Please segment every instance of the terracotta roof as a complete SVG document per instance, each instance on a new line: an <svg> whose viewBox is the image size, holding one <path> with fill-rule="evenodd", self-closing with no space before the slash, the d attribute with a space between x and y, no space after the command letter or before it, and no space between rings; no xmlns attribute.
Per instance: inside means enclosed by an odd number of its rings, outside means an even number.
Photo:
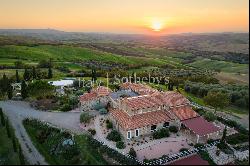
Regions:
<svg viewBox="0 0 250 166"><path fill-rule="evenodd" d="M121 103L126 105L132 109L130 110L135 110L147 108L151 108L157 106L161 106L166 105L170 107L174 107L183 105L187 105L189 102L184 96L179 93L175 92L160 92L158 93L154 93L149 95L145 95L133 97L126 98L121 100Z"/></svg>
<svg viewBox="0 0 250 166"><path fill-rule="evenodd" d="M95 93L99 96L105 96L109 95L112 91L112 90L106 87L102 86L98 86L98 87L92 89L91 92L94 93Z"/></svg>
<svg viewBox="0 0 250 166"><path fill-rule="evenodd" d="M185 126L191 130L196 134L201 135L199 136L204 136L208 134L216 132L220 130L220 128L215 126L213 123L207 121L202 117L200 117L202 116L190 119L183 121L182 122Z"/></svg>
<svg viewBox="0 0 250 166"><path fill-rule="evenodd" d="M204 160L198 155L196 154L197 155L193 155L189 157L173 162L168 165L209 165L208 161Z"/></svg>
<svg viewBox="0 0 250 166"><path fill-rule="evenodd" d="M125 130L131 130L143 127L150 125L152 125L164 122L171 121L172 119L168 112L166 111L158 111L150 112L139 114L132 116L130 116L125 112L121 110L113 109L112 108L109 112L117 121L121 127Z"/></svg>
<svg viewBox="0 0 250 166"><path fill-rule="evenodd" d="M158 95L161 99L164 104L169 106L171 107L180 105L184 105L189 103L189 100L186 98L181 94L177 92L171 91L167 91L169 92L163 92Z"/></svg>
<svg viewBox="0 0 250 166"><path fill-rule="evenodd" d="M90 93L86 93L80 96L80 100L81 102L93 100L98 97L105 96L109 95L112 91L108 88L106 87L101 86L97 87L93 89L92 89Z"/></svg>
<svg viewBox="0 0 250 166"><path fill-rule="evenodd" d="M127 98L121 100L121 103L127 105L131 110L135 110L147 108L151 108L157 106L155 107L163 105L162 101L156 97L152 95L145 95L143 96L139 96Z"/></svg>
<svg viewBox="0 0 250 166"><path fill-rule="evenodd" d="M194 111L190 106L183 106L179 107L176 107L171 109L171 113L172 111L177 117L179 119L182 121L184 120L193 118L199 116L199 114Z"/></svg>
<svg viewBox="0 0 250 166"><path fill-rule="evenodd" d="M127 82L122 84L119 86L123 89L129 89L139 94L140 95L144 95L151 94L159 92L158 90L154 89L151 87L147 85L143 84Z"/></svg>
<svg viewBox="0 0 250 166"><path fill-rule="evenodd" d="M94 99L97 98L97 94L95 93L86 93L80 96L80 101L89 101Z"/></svg>

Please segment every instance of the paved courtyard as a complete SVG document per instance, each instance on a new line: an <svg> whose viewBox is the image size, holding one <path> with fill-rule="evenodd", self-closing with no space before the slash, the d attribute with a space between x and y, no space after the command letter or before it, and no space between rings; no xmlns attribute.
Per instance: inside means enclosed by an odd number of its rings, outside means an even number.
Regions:
<svg viewBox="0 0 250 166"><path fill-rule="evenodd" d="M139 146L133 148L137 151L137 158L140 160L147 159L151 159L158 158L162 156L167 154L171 154L178 153L181 148L190 148L190 147L187 143L187 139L182 136L175 136L173 135L167 138L157 140L153 140L152 142Z"/></svg>

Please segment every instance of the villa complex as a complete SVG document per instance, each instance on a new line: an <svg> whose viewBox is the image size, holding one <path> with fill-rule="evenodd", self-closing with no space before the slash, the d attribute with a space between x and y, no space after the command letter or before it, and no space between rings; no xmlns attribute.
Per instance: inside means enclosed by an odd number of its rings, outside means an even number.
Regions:
<svg viewBox="0 0 250 166"><path fill-rule="evenodd" d="M121 85L119 91L113 92L109 89L105 87L94 88L90 93L86 93L80 97L81 106L82 110L92 109L95 104L109 105L108 110L108 116L115 126L115 128L121 132L124 137L128 139L135 138L142 136L149 135L153 132L161 128L167 128L170 126L175 126L179 129L183 129L186 133L192 137L194 142L204 142L210 138L216 138L221 130L212 123L208 122L192 109L189 100L179 93L174 91L160 92L146 85L131 83L128 82Z"/></svg>

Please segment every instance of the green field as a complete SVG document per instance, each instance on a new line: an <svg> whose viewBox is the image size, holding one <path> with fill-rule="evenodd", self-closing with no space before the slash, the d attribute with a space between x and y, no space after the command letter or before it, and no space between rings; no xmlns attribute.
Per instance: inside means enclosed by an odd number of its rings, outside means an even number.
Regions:
<svg viewBox="0 0 250 166"><path fill-rule="evenodd" d="M249 65L247 64L241 64L229 62L206 59L197 58L195 62L189 64L190 66L200 68L205 68L211 70L219 70L223 72L232 73L249 73L248 69L249 67Z"/></svg>
<svg viewBox="0 0 250 166"><path fill-rule="evenodd" d="M29 47L27 46L19 46L10 45L6 46L1 46L0 49L0 58L3 58L5 62L3 63L10 63L14 61L12 60L8 61L7 59L14 59L27 60L37 62L41 60L47 60L51 58L53 61L66 62L70 62L75 61L77 62L94 60L95 61L111 63L117 63L129 65L138 64L142 63L150 65L163 65L167 63L161 60L152 58L140 57L126 57L109 53L93 50L86 48L67 46L63 45L59 46L55 46L45 45Z"/></svg>

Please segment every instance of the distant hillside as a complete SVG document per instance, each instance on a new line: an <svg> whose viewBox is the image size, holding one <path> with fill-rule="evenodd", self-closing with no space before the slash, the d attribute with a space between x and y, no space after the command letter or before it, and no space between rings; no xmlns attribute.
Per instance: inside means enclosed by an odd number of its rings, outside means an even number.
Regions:
<svg viewBox="0 0 250 166"><path fill-rule="evenodd" d="M12 30L4 29L0 30L0 45L39 45L43 44L50 45L59 45L64 44L79 47L83 47L103 52L125 56L142 57L147 57L149 54L153 59L154 56L158 58L165 57L173 54L168 54L166 50L169 50L177 52L184 52L192 55L179 57L185 64L195 62L197 58L202 58L220 61L224 61L242 64L249 64L249 33L229 33L195 34L184 34L161 36L156 37L143 35L131 34L121 34L99 33L66 32L50 29L10 29Z"/></svg>

